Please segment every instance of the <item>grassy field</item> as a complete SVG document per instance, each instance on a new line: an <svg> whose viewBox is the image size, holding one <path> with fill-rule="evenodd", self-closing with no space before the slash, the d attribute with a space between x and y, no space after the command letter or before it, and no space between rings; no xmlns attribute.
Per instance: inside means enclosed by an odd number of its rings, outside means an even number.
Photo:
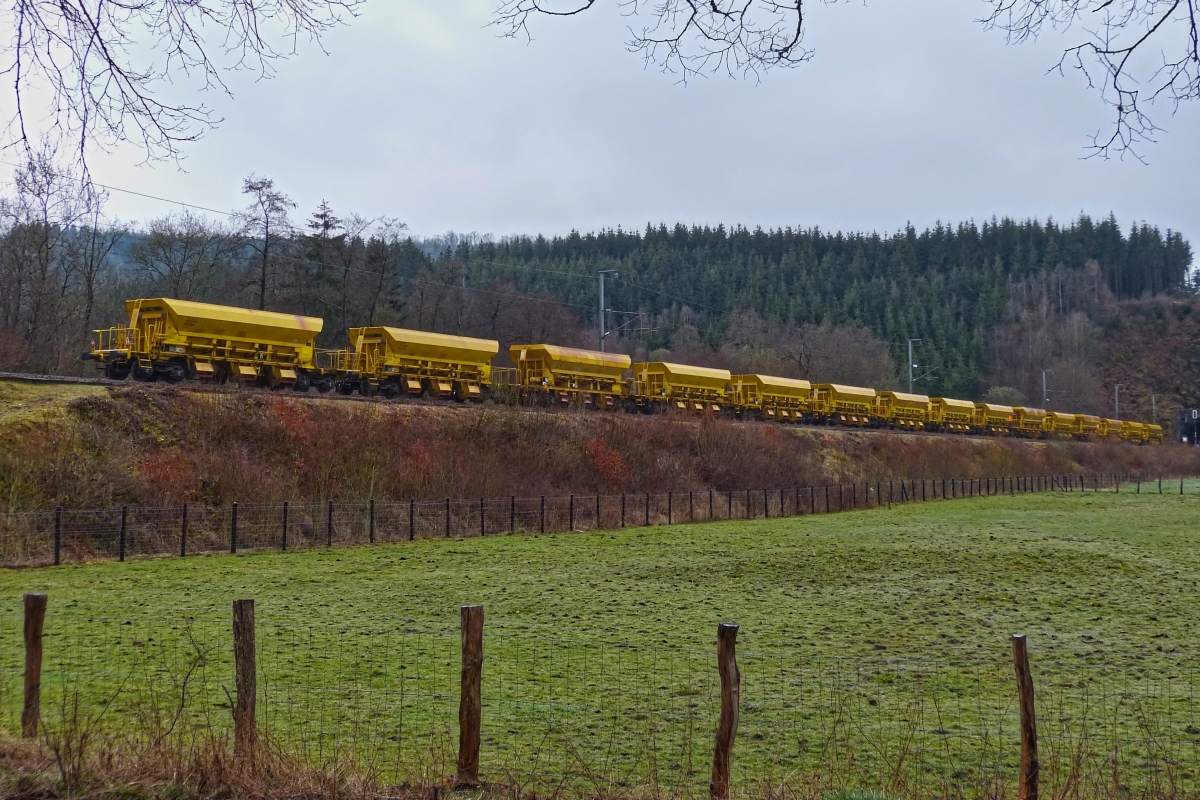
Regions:
<svg viewBox="0 0 1200 800"><path fill-rule="evenodd" d="M327 761L349 753L378 767L434 775L452 765L456 719L458 606L477 602L486 606L485 770L584 774L622 782L705 783L716 697L712 651L718 621L739 622L744 705L737 763L741 782L820 773L831 781L920 794L944 785L986 787L1008 775L1015 760L1009 635L1026 632L1043 705L1044 781L1067 780L1053 768L1078 745L1080 720L1097 722L1096 737L1129 740L1131 769L1154 769L1156 746L1184 765L1175 776L1195 792L1198 728L1193 723L1191 666L1198 654L1200 550L1195 543L1200 484L1190 481L1181 497L1178 482L1160 494L1048 494L942 502L823 516L573 534L439 541L327 551L208 556L0 572L2 708L11 730L19 689L20 596L29 591L48 592L47 683L64 697L76 690L94 710L118 694L105 723L145 716L138 707L186 696L189 718L225 722L230 602L244 596L257 600L264 722L309 756ZM189 686L181 677L199 652L206 681ZM1147 776L1111 779L1128 787Z"/></svg>

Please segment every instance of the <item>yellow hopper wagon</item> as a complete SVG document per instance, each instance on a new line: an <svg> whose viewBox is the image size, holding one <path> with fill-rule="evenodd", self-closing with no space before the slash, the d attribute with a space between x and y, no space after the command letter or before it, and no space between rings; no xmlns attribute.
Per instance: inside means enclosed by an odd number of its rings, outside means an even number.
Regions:
<svg viewBox="0 0 1200 800"><path fill-rule="evenodd" d="M1101 435L1100 431L1102 419L1097 416L1085 414L1076 414L1074 434L1077 437L1089 440L1097 438Z"/></svg>
<svg viewBox="0 0 1200 800"><path fill-rule="evenodd" d="M813 409L815 418L822 423L863 427L871 424L876 404L876 393L874 389L834 384L819 384L814 388L813 399Z"/></svg>
<svg viewBox="0 0 1200 800"><path fill-rule="evenodd" d="M812 387L810 381L755 374L744 374L731 376L732 401L739 413L756 415L760 418L785 422L802 422L812 411Z"/></svg>
<svg viewBox="0 0 1200 800"><path fill-rule="evenodd" d="M325 391L332 385L314 364L314 340L323 327L323 319L165 298L126 300L127 324L97 330L90 350L82 358L95 361L109 379L122 380L132 375L136 380L178 382L189 378L220 383L232 380L274 387L290 386L298 391L306 391L312 384Z"/></svg>
<svg viewBox="0 0 1200 800"><path fill-rule="evenodd" d="M702 413L719 413L728 402L731 374L727 370L698 367L665 362L640 362L633 365L633 378L630 384L630 394L637 409L645 413L669 409Z"/></svg>
<svg viewBox="0 0 1200 800"><path fill-rule="evenodd" d="M1127 441L1139 444L1146 443L1148 436L1147 425L1136 422L1123 422L1121 430L1120 438Z"/></svg>
<svg viewBox="0 0 1200 800"><path fill-rule="evenodd" d="M1101 418L1097 436L1110 440L1118 440L1122 438L1121 434L1123 423L1120 421Z"/></svg>
<svg viewBox="0 0 1200 800"><path fill-rule="evenodd" d="M1162 444L1164 440L1164 432L1162 426L1155 424L1148 424L1146 427L1146 434L1145 441L1158 444Z"/></svg>
<svg viewBox="0 0 1200 800"><path fill-rule="evenodd" d="M974 403L973 429L980 434L1001 436L1010 434L1013 425L1014 409L1010 406L982 402Z"/></svg>
<svg viewBox="0 0 1200 800"><path fill-rule="evenodd" d="M579 405L607 409L613 409L624 396L623 375L631 365L630 357L623 354L609 353L544 344L511 345L509 353L516 368L493 371L496 388L511 387L520 402L538 405Z"/></svg>
<svg viewBox="0 0 1200 800"><path fill-rule="evenodd" d="M970 433L975 415L975 403L949 398L932 398L930 402L930 419L928 427L932 430L942 432Z"/></svg>
<svg viewBox="0 0 1200 800"><path fill-rule="evenodd" d="M1047 434L1048 414L1044 409L1029 407L1014 407L1014 420L1013 429L1014 433L1029 438L1045 438Z"/></svg>
<svg viewBox="0 0 1200 800"><path fill-rule="evenodd" d="M459 401L480 401L491 380L491 360L500 349L497 341L381 326L349 328L350 349L326 352L330 368L336 376L336 386L339 393L348 395L357 390L363 397L379 393L391 399L402 396L447 397Z"/></svg>
<svg viewBox="0 0 1200 800"><path fill-rule="evenodd" d="M923 430L929 420L930 408L930 400L929 396L887 391L882 391L877 394L876 403L876 418L882 424L899 430Z"/></svg>
<svg viewBox="0 0 1200 800"><path fill-rule="evenodd" d="M1076 428L1076 415L1062 412L1048 412L1045 426L1045 430L1056 438L1073 438Z"/></svg>

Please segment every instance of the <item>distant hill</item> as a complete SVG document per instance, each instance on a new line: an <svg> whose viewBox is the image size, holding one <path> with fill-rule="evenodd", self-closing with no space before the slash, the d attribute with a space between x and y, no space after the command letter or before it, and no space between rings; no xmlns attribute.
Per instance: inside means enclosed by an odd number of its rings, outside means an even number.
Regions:
<svg viewBox="0 0 1200 800"><path fill-rule="evenodd" d="M1016 383L1031 402L1041 400L1040 383L996 368L1007 358L998 335L1017 348L1023 335L1013 328L1041 329L1081 314L1089 325L1113 318L1114 307L1143 297L1191 296L1192 247L1179 233L1140 223L1124 232L1113 217L1096 222L1085 215L1070 224L1002 219L978 224L942 225L920 232L911 227L892 235L826 233L819 230L650 227L641 232L609 230L592 234L464 242L441 257L459 260L474 286L501 279L526 292L549 294L584 309L596 306L596 271L611 268L621 276L608 284L606 303L611 309L647 312L657 330L642 335L646 348L670 348L679 329L693 326L709 348L720 348L734 311L751 309L773 324L799 326L822 323L865 327L890 348L897 364L903 365L905 340L918 337L920 372L933 372L917 388L924 393L978 397L999 380ZM1096 391L1058 389L1052 396L1087 406L1097 405ZM1049 351L1033 358L1049 361L1065 357ZM1026 370L1039 372L1047 367L1030 364Z"/></svg>

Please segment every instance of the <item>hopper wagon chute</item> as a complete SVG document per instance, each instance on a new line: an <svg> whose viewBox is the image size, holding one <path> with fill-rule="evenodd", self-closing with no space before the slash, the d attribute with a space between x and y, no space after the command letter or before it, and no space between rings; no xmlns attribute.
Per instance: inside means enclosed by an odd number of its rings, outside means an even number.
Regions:
<svg viewBox="0 0 1200 800"><path fill-rule="evenodd" d="M751 413L763 419L789 422L800 422L812 413L812 387L810 381L755 374L731 375L732 402L741 413Z"/></svg>
<svg viewBox="0 0 1200 800"><path fill-rule="evenodd" d="M913 431L924 429L929 420L931 402L929 396L889 391L878 392L876 403L876 417L882 424L896 429Z"/></svg>
<svg viewBox="0 0 1200 800"><path fill-rule="evenodd" d="M951 398L938 397L930 400L930 429L937 431L945 431L959 433L967 433L971 431L975 416L975 403Z"/></svg>
<svg viewBox="0 0 1200 800"><path fill-rule="evenodd" d="M336 376L338 393L350 394L357 390L361 396L369 396L378 392L391 399L403 395L452 398L458 401L480 401L491 380L491 361L500 348L497 341L382 326L349 328L350 349L329 352L330 367Z"/></svg>
<svg viewBox="0 0 1200 800"><path fill-rule="evenodd" d="M1146 424L1146 430L1145 441L1158 444L1162 444L1164 440L1164 431L1162 426L1155 424Z"/></svg>
<svg viewBox="0 0 1200 800"><path fill-rule="evenodd" d="M128 324L95 331L96 338L84 360L95 360L109 378L120 380L132 375L136 380L177 382L186 379L210 380L219 383L231 380L274 387L290 385L298 391L305 391L313 384L326 391L330 386L314 362L314 341L324 322L318 318L164 298L127 300Z"/></svg>
<svg viewBox="0 0 1200 800"><path fill-rule="evenodd" d="M515 368L494 371L494 380L498 387L511 387L520 402L538 405L578 405L597 408L612 409L625 395L623 376L632 364L628 355L543 344L511 345L509 353Z"/></svg>
<svg viewBox="0 0 1200 800"><path fill-rule="evenodd" d="M855 426L866 426L871 424L876 405L876 393L874 389L834 384L819 384L814 388L813 399L813 410L817 419L828 424L837 424Z"/></svg>
<svg viewBox="0 0 1200 800"><path fill-rule="evenodd" d="M719 413L728 402L731 374L728 370L707 368L664 362L640 362L633 365L632 394L638 409L646 413L670 409L678 411L690 411L698 413Z"/></svg>
<svg viewBox="0 0 1200 800"><path fill-rule="evenodd" d="M1011 432L1014 416L1014 410L1011 406L982 402L974 403L973 429L977 432L988 435L1006 435Z"/></svg>

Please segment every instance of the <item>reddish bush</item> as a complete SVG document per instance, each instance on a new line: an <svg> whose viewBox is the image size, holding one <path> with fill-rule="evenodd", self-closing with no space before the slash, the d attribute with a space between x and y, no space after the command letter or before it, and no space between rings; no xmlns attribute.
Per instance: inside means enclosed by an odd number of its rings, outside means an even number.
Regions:
<svg viewBox="0 0 1200 800"><path fill-rule="evenodd" d="M169 387L130 386L74 402L68 414L34 426L12 427L0 441L0 484L7 507L15 510L63 503L77 508L125 504L162 505L194 500L217 504L366 498L521 497L609 492L717 491L793 487L902 478L954 478L1140 470L1151 475L1200 475L1200 448L1140 446L1118 443L1031 442L839 430L668 416L644 418L617 414L531 412L508 408L343 402L257 393L216 393Z"/></svg>

